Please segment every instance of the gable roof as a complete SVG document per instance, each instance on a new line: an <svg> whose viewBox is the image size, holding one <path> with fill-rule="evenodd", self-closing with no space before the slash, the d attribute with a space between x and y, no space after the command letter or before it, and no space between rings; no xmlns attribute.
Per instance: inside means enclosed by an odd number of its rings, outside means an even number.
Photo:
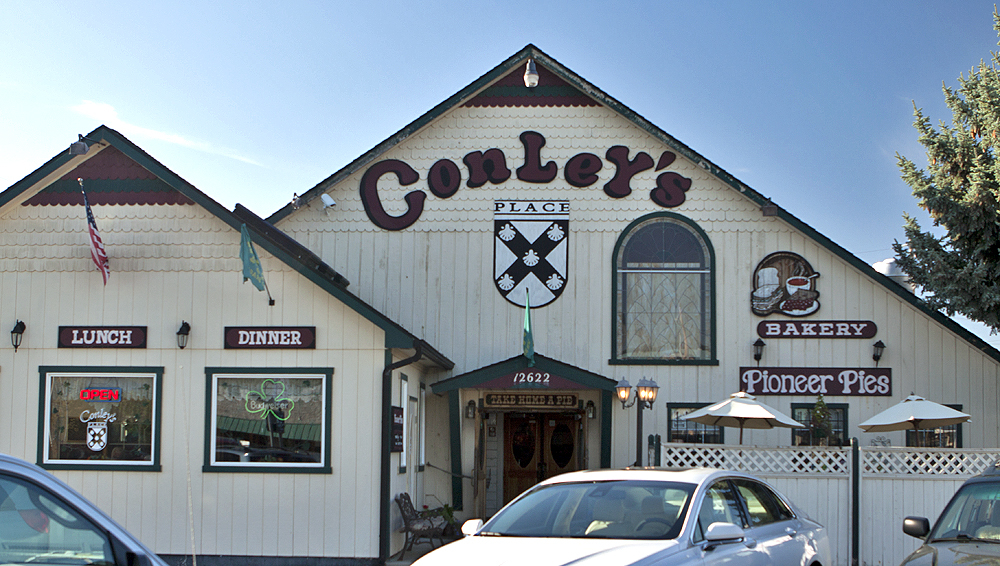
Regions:
<svg viewBox="0 0 1000 566"><path fill-rule="evenodd" d="M447 370L455 365L448 358L348 291L349 282L309 250L238 203L234 211L230 211L153 158L117 131L102 125L85 136L86 140L101 148L90 155L72 155L64 150L24 178L0 193L0 209L27 196L23 204L37 206L83 204L77 178L87 181L88 199L92 204L198 204L238 232L245 223L254 242L276 258L292 268L385 332L386 348L413 349L418 342L422 345L425 359Z"/></svg>
<svg viewBox="0 0 1000 566"><path fill-rule="evenodd" d="M676 152L694 163L757 205L772 207L776 216L859 271L996 361L1000 363L1000 351L944 314L931 308L911 291L879 272L859 258L741 181L726 171L564 66L532 44L528 44L521 50L350 163L300 196L299 206L320 197L327 190L378 159L383 154L453 108L464 106L517 106L526 105L575 106L595 104L606 106ZM519 70L529 59L533 59L540 76L539 86L530 91L521 84ZM267 218L271 223L278 223L294 211L292 204L287 204Z"/></svg>
<svg viewBox="0 0 1000 566"><path fill-rule="evenodd" d="M535 364L530 367L524 355L518 355L505 360L436 382L431 387L433 393L440 394L465 388L502 387L492 383L499 378L520 371L532 371L547 372L562 377L571 384L584 388L602 390L608 392L614 391L617 382L606 377L540 354L534 353ZM505 387L509 389L527 389L532 390L547 389L547 387L531 384L522 384L521 386Z"/></svg>

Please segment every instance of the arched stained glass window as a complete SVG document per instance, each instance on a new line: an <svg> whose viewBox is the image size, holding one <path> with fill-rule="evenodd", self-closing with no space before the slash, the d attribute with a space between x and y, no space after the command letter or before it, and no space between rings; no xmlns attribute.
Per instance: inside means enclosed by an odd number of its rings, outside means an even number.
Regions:
<svg viewBox="0 0 1000 566"><path fill-rule="evenodd" d="M616 248L614 262L615 294L615 342L613 351L615 359L621 362L666 361L714 362L713 266L714 254L703 232L688 220L673 214L659 214L632 224L621 237Z"/></svg>

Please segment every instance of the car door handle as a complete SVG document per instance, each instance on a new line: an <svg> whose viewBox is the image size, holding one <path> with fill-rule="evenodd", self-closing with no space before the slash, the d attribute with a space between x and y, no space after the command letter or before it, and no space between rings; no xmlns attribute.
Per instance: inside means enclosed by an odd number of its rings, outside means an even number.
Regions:
<svg viewBox="0 0 1000 566"><path fill-rule="evenodd" d="M791 527L787 527L786 526L785 531L787 535L794 538L797 533L797 530Z"/></svg>
<svg viewBox="0 0 1000 566"><path fill-rule="evenodd" d="M755 539L745 538L744 543L746 547L752 549L756 547L757 546L757 542Z"/></svg>

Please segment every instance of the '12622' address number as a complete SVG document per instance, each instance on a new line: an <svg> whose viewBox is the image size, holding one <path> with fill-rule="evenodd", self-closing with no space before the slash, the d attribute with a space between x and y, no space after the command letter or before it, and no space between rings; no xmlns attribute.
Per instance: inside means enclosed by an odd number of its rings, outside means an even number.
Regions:
<svg viewBox="0 0 1000 566"><path fill-rule="evenodd" d="M525 385L523 384L539 385L547 387L550 385L550 374L546 372L526 371L528 372L518 372L513 375L513 385Z"/></svg>

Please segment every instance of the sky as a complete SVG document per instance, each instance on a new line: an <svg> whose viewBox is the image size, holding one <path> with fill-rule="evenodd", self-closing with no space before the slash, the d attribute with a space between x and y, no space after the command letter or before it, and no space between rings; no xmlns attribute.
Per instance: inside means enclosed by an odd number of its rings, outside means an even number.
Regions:
<svg viewBox="0 0 1000 566"><path fill-rule="evenodd" d="M231 210L239 202L264 218L363 154L530 43L869 264L891 257L893 241L904 241L903 212L932 226L898 173L897 153L921 165L927 162L913 125L914 104L935 122L951 123L941 86L958 87L958 78L998 50L992 0L730 1L423 1L419 2L245 1L90 2L0 0L0 152L0 190L17 182L102 123L117 130L177 174ZM1000 341L980 325L959 320L996 348Z"/></svg>

